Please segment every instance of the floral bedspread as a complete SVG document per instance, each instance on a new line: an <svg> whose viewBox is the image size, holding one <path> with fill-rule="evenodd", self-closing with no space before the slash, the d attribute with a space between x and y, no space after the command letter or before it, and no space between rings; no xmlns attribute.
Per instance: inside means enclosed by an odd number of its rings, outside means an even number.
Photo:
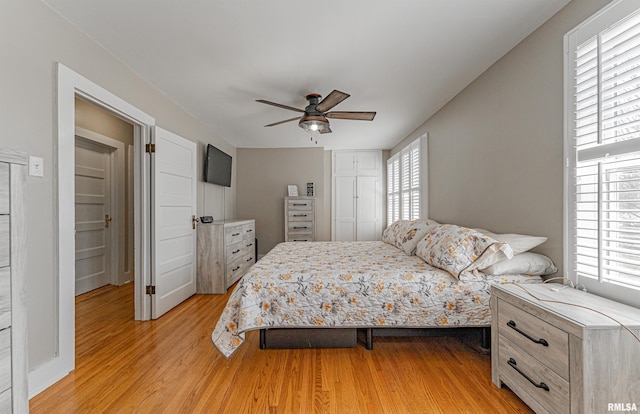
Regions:
<svg viewBox="0 0 640 414"><path fill-rule="evenodd" d="M236 286L212 334L212 342L227 359L244 342L244 332L261 328L312 327L417 327L490 326L490 285L494 283L540 283L540 276L519 275L489 276L480 274L471 281L459 281L445 271L432 267L416 256L408 256L402 250L380 241L366 242L292 242L279 244L252 267Z"/></svg>

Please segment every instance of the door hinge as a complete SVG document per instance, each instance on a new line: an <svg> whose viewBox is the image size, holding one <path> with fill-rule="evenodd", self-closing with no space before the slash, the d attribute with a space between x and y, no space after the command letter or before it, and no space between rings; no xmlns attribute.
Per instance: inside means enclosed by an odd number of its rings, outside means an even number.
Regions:
<svg viewBox="0 0 640 414"><path fill-rule="evenodd" d="M145 147L145 151L148 153L156 153L155 144L146 144Z"/></svg>
<svg viewBox="0 0 640 414"><path fill-rule="evenodd" d="M146 286L146 294L149 295L155 295L156 293L156 287L153 285L150 285Z"/></svg>

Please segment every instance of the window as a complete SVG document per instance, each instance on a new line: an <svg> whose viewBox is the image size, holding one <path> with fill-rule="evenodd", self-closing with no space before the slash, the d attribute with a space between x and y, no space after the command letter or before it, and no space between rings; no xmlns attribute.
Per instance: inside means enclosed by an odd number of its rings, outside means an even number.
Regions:
<svg viewBox="0 0 640 414"><path fill-rule="evenodd" d="M565 152L567 160L565 179L565 234L565 267L570 278L596 292L627 302L637 301L640 284L640 11L631 9L632 1L619 1L568 34L565 73L567 97Z"/></svg>
<svg viewBox="0 0 640 414"><path fill-rule="evenodd" d="M388 225L397 220L402 219L414 220L420 218L420 204L421 194L420 171L421 157L420 150L422 137L416 140L391 157L387 162L387 207Z"/></svg>

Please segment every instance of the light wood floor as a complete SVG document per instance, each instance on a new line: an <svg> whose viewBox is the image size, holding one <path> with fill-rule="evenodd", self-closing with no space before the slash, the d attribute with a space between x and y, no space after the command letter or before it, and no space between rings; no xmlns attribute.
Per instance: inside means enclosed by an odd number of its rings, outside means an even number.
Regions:
<svg viewBox="0 0 640 414"><path fill-rule="evenodd" d="M374 350L368 351L362 346L344 349L259 350L259 332L248 332L246 343L227 361L211 344L210 335L229 295L196 295L155 322L133 322L133 286L106 287L76 298L76 370L30 401L31 413L341 413L532 413L508 388L497 389L490 381L490 357L474 350L476 339L446 338L376 338Z"/></svg>

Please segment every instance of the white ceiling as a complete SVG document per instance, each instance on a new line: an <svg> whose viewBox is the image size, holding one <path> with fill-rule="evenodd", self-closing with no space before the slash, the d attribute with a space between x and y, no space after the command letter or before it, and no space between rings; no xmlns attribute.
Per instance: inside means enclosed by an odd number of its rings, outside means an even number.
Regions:
<svg viewBox="0 0 640 414"><path fill-rule="evenodd" d="M295 121L266 129L264 125L296 116L296 112L256 103L255 99L264 99L300 108L306 107L305 94L316 93L325 96L335 88L352 96L333 109L340 111L378 111L374 122L330 119L333 133L319 136L318 145L330 149L389 149L414 130L491 65L566 4L569 0L329 0L319 2L292 0L251 1L247 0L120 0L98 1L76 0L42 0L181 106L211 128L215 135L238 147L294 147L315 146Z"/></svg>

